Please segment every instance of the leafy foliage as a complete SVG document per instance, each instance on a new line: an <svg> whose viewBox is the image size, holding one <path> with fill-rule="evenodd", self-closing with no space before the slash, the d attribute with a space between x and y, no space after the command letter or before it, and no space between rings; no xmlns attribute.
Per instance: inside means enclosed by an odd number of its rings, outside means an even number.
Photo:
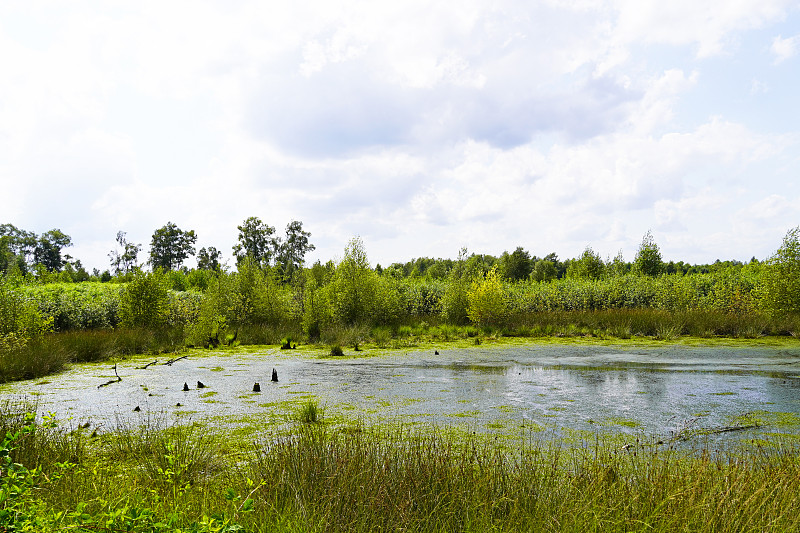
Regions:
<svg viewBox="0 0 800 533"><path fill-rule="evenodd" d="M334 316L344 324L368 323L376 308L377 284L377 275L370 267L362 240L357 237L350 240L345 250L343 259L337 266L330 287Z"/></svg>
<svg viewBox="0 0 800 533"><path fill-rule="evenodd" d="M474 281L467 295L468 303L467 313L470 320L477 325L496 325L502 323L508 313L507 295L497 272L496 268L492 268L486 275L484 279Z"/></svg>
<svg viewBox="0 0 800 533"><path fill-rule="evenodd" d="M587 247L578 259L570 262L566 273L568 278L578 278L595 280L600 279L604 276L605 269L605 265L600 256L589 247Z"/></svg>
<svg viewBox="0 0 800 533"><path fill-rule="evenodd" d="M310 232L303 230L302 222L294 220L287 224L285 240L280 244L279 261L283 268L284 276L288 279L292 273L301 268L304 262L304 258L307 253L314 250L315 246L309 243Z"/></svg>
<svg viewBox="0 0 800 533"><path fill-rule="evenodd" d="M237 226L239 231L238 242L233 248L233 253L239 264L247 257L254 261L260 266L267 266L271 265L273 259L277 254L279 249L280 243L279 239L273 236L275 232L275 228L264 223L257 217L249 217L244 221L242 225Z"/></svg>
<svg viewBox="0 0 800 533"><path fill-rule="evenodd" d="M38 240L34 253L34 259L37 264L42 265L47 271L54 272L60 271L67 261L61 256L61 250L72 245L71 238L58 229L52 229L41 236Z"/></svg>
<svg viewBox="0 0 800 533"><path fill-rule="evenodd" d="M655 242L651 232L648 230L644 236L636 255L634 262L634 269L636 272L646 276L655 277L662 273L664 267L659 247Z"/></svg>
<svg viewBox="0 0 800 533"><path fill-rule="evenodd" d="M7 279L0 277L0 350L24 346L30 338L38 337L52 330L53 320L52 318L39 312L38 307Z"/></svg>
<svg viewBox="0 0 800 533"><path fill-rule="evenodd" d="M800 312L800 227L795 227L787 232L781 246L771 258L766 262L763 279L764 301L765 306L772 312Z"/></svg>
<svg viewBox="0 0 800 533"><path fill-rule="evenodd" d="M221 252L212 246L207 249L205 247L200 249L197 256L198 260L198 269L207 271L220 272L222 268L220 262Z"/></svg>
<svg viewBox="0 0 800 533"><path fill-rule="evenodd" d="M467 263L467 252L466 248L461 248L457 263L450 272L447 285L444 291L442 299L441 311L444 318L453 324L462 325L466 323L468 319L468 291L473 280L478 277L475 263Z"/></svg>
<svg viewBox="0 0 800 533"><path fill-rule="evenodd" d="M533 265L531 259L530 254L521 247L517 247L513 253L509 254L507 252L502 255L499 262L503 278L512 281L527 280L533 269Z"/></svg>
<svg viewBox="0 0 800 533"><path fill-rule="evenodd" d="M138 270L134 274L133 278L127 285L122 294L120 304L120 316L122 324L129 327L159 328L166 324L169 311L169 297L166 277L162 271L146 272Z"/></svg>
<svg viewBox="0 0 800 533"><path fill-rule="evenodd" d="M116 237L116 241L121 248L113 250L108 254L110 259L112 268L117 275L130 273L137 265L137 261L138 253L142 250L142 245L128 242L125 231L119 231Z"/></svg>
<svg viewBox="0 0 800 533"><path fill-rule="evenodd" d="M184 231L179 228L173 222L168 222L165 226L155 231L152 237L150 253L150 263L153 269L162 269L166 271L170 271L179 268L185 259L190 255L194 255L195 251L194 244L197 239L194 230Z"/></svg>

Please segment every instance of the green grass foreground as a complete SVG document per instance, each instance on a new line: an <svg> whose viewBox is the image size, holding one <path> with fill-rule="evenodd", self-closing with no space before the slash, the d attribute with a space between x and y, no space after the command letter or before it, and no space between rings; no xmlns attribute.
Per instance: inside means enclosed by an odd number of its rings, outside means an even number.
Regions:
<svg viewBox="0 0 800 533"><path fill-rule="evenodd" d="M753 445L723 452L652 445L624 447L603 440L568 448L556 441L528 439L500 443L483 435L466 435L441 428L369 427L356 423L334 426L299 409L289 431L271 432L267 427L255 442L239 442L201 426L170 426L119 427L113 431L94 433L93 427L66 431L47 421L34 424L25 414L25 406L6 404L0 411L0 434L5 435L0 452L0 531L160 532L173 531L325 532L424 531L794 531L800 529L800 451L796 446L763 448Z"/></svg>

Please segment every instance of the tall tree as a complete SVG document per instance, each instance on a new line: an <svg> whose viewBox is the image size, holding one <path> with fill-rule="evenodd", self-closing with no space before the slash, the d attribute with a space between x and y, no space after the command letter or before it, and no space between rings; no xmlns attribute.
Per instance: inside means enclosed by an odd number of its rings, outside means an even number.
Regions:
<svg viewBox="0 0 800 533"><path fill-rule="evenodd" d="M200 249L197 256L198 260L198 269L203 270L208 270L218 272L221 270L221 265L219 260L222 253L212 246L207 249L205 247Z"/></svg>
<svg viewBox="0 0 800 533"><path fill-rule="evenodd" d="M298 221L293 221L286 225L286 237L280 247L280 254L279 259L283 267L284 273L287 277L296 270L302 267L306 253L315 249L315 246L309 243L310 232L304 231L302 222Z"/></svg>
<svg viewBox="0 0 800 533"><path fill-rule="evenodd" d="M664 267L661 254L658 246L655 242L652 234L649 229L644 236L636 255L634 262L634 270L639 273L644 275L653 277L657 276L662 272Z"/></svg>
<svg viewBox="0 0 800 533"><path fill-rule="evenodd" d="M187 257L195 254L195 249L193 246L197 239L194 230L184 231L179 228L173 222L168 222L165 226L155 231L152 237L150 253L150 263L153 268L161 268L168 271L179 268Z"/></svg>
<svg viewBox="0 0 800 533"><path fill-rule="evenodd" d="M61 252L63 248L68 247L72 245L71 237L65 234L58 229L55 228L41 235L37 241L34 253L34 259L36 264L43 265L46 270L52 272L57 272L61 270L66 263L66 259L62 257Z"/></svg>
<svg viewBox="0 0 800 533"><path fill-rule="evenodd" d="M523 280L528 278L532 270L532 262L529 253L521 247L517 247L515 251L510 254L504 252L500 259L500 270L504 278L513 281Z"/></svg>
<svg viewBox="0 0 800 533"><path fill-rule="evenodd" d="M254 261L261 266L268 266L276 256L280 248L280 239L273 236L275 232L275 228L264 223L257 217L249 217L244 221L242 225L237 226L239 232L238 239L239 243L233 246L233 253L237 260L237 263L241 263L246 257L250 257Z"/></svg>
<svg viewBox="0 0 800 533"><path fill-rule="evenodd" d="M111 251L108 255L110 259L112 267L116 274L127 274L137 267L137 257L142 248L142 244L136 244L128 242L126 238L126 232L122 231L117 232L116 241L121 248L121 251L117 249Z"/></svg>
<svg viewBox="0 0 800 533"><path fill-rule="evenodd" d="M377 276L370 267L363 242L360 237L355 237L349 241L344 253L344 259L337 265L331 287L335 313L340 321L346 324L368 323L375 311L377 295Z"/></svg>
<svg viewBox="0 0 800 533"><path fill-rule="evenodd" d="M19 229L11 224L0 224L0 238L6 237L5 241L8 251L15 256L22 259L24 264L30 264L33 260L38 238L35 233Z"/></svg>

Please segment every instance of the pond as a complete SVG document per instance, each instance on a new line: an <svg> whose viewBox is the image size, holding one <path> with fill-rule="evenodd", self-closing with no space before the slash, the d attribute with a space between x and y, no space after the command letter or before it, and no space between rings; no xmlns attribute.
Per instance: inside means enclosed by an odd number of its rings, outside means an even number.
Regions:
<svg viewBox="0 0 800 533"><path fill-rule="evenodd" d="M138 421L155 415L207 421L220 425L281 423L300 401L315 398L331 418L463 426L481 431L513 433L523 428L546 429L560 434L604 431L667 438L692 431L759 425L755 430L729 432L748 435L800 434L800 348L663 346L659 347L530 344L452 349L397 351L387 350L360 357L330 358L297 351L244 348L219 352L195 351L167 366L165 356L124 360L116 368L121 381L99 386L117 378L111 365L77 365L70 370L47 379L1 385L2 398L36 400L40 413L54 412L59 419L109 428L119 419ZM273 367L278 375L278 382L270 381ZM254 383L260 384L260 392L253 392Z"/></svg>

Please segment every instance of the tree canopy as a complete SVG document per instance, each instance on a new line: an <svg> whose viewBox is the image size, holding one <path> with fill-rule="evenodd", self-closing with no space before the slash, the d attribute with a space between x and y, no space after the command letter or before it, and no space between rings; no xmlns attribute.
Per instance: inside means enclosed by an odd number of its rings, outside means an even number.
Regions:
<svg viewBox="0 0 800 533"><path fill-rule="evenodd" d="M662 273L664 267L660 250L654 239L650 229L645 234L636 255L634 262L634 270L639 273L647 276L654 277Z"/></svg>
<svg viewBox="0 0 800 533"><path fill-rule="evenodd" d="M275 228L265 223L259 217L249 217L240 225L236 227L239 231L237 244L233 246L233 253L238 263L241 263L247 256L261 266L269 266L278 254L280 243L280 239L274 236Z"/></svg>
<svg viewBox="0 0 800 533"><path fill-rule="evenodd" d="M195 255L195 250L194 245L197 239L194 230L183 231L175 224L169 221L165 226L155 231L152 236L150 254L150 263L153 269L161 268L167 271L174 270L180 267L185 259L190 255Z"/></svg>

